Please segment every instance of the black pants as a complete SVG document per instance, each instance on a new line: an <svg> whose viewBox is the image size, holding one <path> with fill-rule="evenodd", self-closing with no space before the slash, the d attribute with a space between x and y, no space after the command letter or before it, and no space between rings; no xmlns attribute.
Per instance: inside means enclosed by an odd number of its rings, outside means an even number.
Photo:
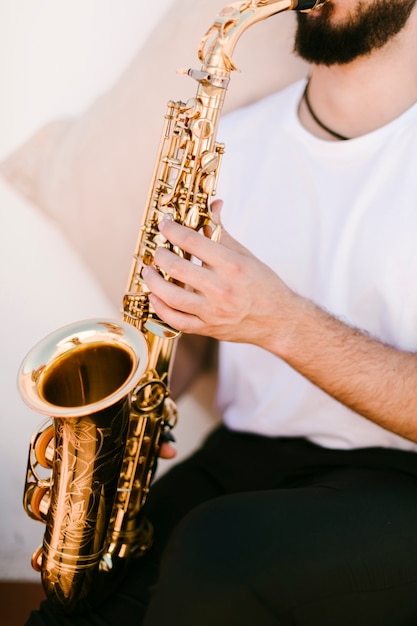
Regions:
<svg viewBox="0 0 417 626"><path fill-rule="evenodd" d="M209 626L290 626L415 626L417 622L417 454L381 449L338 451L321 448L301 439L272 439L235 433L221 427L208 440L202 449L185 462L176 466L153 486L147 504L147 513L155 527L155 546L144 558L131 563L124 581L117 591L93 612L66 618L55 615L47 602L29 618L27 626Z"/></svg>

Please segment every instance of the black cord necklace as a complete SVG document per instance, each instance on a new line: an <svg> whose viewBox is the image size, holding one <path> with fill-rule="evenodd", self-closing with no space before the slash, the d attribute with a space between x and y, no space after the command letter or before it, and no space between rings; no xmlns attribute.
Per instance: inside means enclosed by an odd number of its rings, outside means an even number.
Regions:
<svg viewBox="0 0 417 626"><path fill-rule="evenodd" d="M320 121L313 110L309 100L308 93L309 81L307 81L303 95L304 100L308 110L311 116L314 120L321 128L334 137L340 140L348 140L349 138L338 133L332 130Z"/></svg>

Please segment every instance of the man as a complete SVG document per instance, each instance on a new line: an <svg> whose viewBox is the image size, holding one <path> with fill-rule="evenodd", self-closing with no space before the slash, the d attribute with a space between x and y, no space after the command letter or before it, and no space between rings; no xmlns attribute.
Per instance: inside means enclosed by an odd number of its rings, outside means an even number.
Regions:
<svg viewBox="0 0 417 626"><path fill-rule="evenodd" d="M417 299L415 290L417 213L415 209L417 152L417 11L414 0L345 0L335 3L331 0L319 10L298 16L296 50L313 65L307 87L303 81L229 117L221 133L227 144L220 194L224 201L222 238L217 243L171 221L160 224L165 238L203 261L201 267L160 248L154 262L188 289L164 281L152 267L145 276L157 314L179 330L220 340L218 401L225 422L190 460L177 466L151 489L147 511L155 526L155 546L142 562L133 563L122 588L93 614L57 622L47 607L27 624L144 624L148 626L228 625L385 626L417 624L417 459L415 455L417 436ZM145 612L149 583L158 579ZM220 220L220 202L212 208Z"/></svg>

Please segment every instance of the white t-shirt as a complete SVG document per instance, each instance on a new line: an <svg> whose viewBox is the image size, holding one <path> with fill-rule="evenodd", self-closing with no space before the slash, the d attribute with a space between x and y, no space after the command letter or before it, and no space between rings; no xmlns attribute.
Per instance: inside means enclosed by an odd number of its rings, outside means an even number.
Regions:
<svg viewBox="0 0 417 626"><path fill-rule="evenodd" d="M305 85L304 80L257 103L226 116L222 121L218 138L227 144L217 195L225 201L222 216L223 225L233 236L273 269L293 290L310 299L339 318L400 349L417 351L417 105L383 128L351 141L329 142L314 137L301 126L296 111ZM321 445L333 448L376 446L417 449L415 444L385 430L347 408L312 384L273 354L249 344L223 343L220 348L220 378L218 404L227 425L233 429L273 436L303 436Z"/></svg>

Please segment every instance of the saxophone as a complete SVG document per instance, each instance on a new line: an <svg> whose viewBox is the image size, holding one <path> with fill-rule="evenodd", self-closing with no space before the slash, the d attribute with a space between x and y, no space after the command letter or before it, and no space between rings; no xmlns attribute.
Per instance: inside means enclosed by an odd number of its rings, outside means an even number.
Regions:
<svg viewBox="0 0 417 626"><path fill-rule="evenodd" d="M180 70L197 80L197 94L186 102L169 102L160 147L126 292L123 301L123 321L100 319L77 322L52 333L33 348L22 362L18 379L19 389L25 403L49 418L31 439L24 492L24 508L30 517L45 524L43 544L33 555L31 565L41 573L46 596L57 606L69 613L94 603L128 560L145 552L152 543L152 526L142 512L153 476L161 442L175 425L177 412L169 391L170 370L179 333L158 318L149 303L149 292L142 277L143 267L153 264L155 251L160 246L169 246L158 231L159 220L167 217L198 231L210 226L213 238L218 237L219 227L213 224L210 203L215 192L224 145L216 141L217 128L231 72L236 69L232 59L233 50L242 33L252 25L277 13L291 9L309 10L321 4L319 0L241 0L223 8L202 40L198 52L202 69ZM183 250L175 249L176 254L184 255Z"/></svg>

